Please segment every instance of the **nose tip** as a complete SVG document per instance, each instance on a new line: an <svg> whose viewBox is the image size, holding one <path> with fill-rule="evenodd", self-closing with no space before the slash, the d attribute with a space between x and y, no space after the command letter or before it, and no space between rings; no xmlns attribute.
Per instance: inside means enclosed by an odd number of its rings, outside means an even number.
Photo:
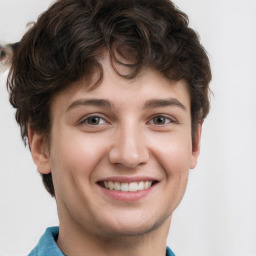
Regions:
<svg viewBox="0 0 256 256"><path fill-rule="evenodd" d="M116 150L112 150L110 156L110 162L113 164L119 165L129 169L134 169L146 163L148 159L147 153L146 152L134 153L131 152L127 154L127 153L119 151L115 149Z"/></svg>
<svg viewBox="0 0 256 256"><path fill-rule="evenodd" d="M0 60L1 62L5 60L7 56L7 52L5 48L1 47L0 48Z"/></svg>
<svg viewBox="0 0 256 256"><path fill-rule="evenodd" d="M131 138L134 136L129 135L128 137L124 136L118 140L117 139L110 151L109 155L109 159L112 164L114 164L122 166L126 168L133 169L144 164L148 161L149 157L149 153L146 145L145 142L142 137L138 138L138 137Z"/></svg>

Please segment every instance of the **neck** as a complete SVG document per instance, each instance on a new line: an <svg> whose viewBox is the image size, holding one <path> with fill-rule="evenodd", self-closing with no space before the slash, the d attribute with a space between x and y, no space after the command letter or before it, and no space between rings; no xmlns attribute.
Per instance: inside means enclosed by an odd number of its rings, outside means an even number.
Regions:
<svg viewBox="0 0 256 256"><path fill-rule="evenodd" d="M57 242L59 247L65 255L70 256L74 255L79 256L95 255L100 256L120 256L118 255L126 256L130 255L139 256L165 256L166 250L166 242L170 224L171 218L170 216L167 220L156 228L144 234L135 234L131 235L102 233L100 234L96 234L88 233L81 225L72 223L72 225L60 222L60 230Z"/></svg>

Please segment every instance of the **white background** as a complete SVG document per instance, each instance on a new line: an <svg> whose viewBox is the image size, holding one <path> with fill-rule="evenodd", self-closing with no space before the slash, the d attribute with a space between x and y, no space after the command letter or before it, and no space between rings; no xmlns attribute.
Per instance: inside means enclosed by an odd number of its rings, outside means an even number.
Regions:
<svg viewBox="0 0 256 256"><path fill-rule="evenodd" d="M176 0L175 3L190 16L190 25L200 33L202 43L208 51L212 66L213 78L211 85L214 96L212 97L210 114L204 123L201 152L197 168L191 172L187 192L182 202L174 214L168 243L178 256L256 256L256 101L256 0ZM31 158L29 150L25 149L19 134L19 129L14 119L14 111L9 104L5 84L6 74L0 76L0 255L8 256L13 255L25 255L37 242L46 227L58 224L55 202L45 190ZM17 42L26 30L26 24L31 21L35 21L38 15L47 8L52 0L0 0L0 41L9 42Z"/></svg>

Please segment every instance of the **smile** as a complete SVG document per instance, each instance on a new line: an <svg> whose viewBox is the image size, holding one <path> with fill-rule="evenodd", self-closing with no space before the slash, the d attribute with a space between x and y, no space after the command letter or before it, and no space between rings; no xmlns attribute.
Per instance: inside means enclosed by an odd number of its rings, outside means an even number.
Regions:
<svg viewBox="0 0 256 256"><path fill-rule="evenodd" d="M135 192L139 191L146 190L153 186L157 181L142 181L132 182L126 183L128 182L109 181L102 181L98 183L100 186L106 189L111 190L126 192Z"/></svg>

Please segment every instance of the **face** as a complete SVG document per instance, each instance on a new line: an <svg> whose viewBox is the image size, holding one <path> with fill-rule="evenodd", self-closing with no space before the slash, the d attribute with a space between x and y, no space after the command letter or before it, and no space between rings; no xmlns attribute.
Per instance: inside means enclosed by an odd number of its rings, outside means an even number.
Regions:
<svg viewBox="0 0 256 256"><path fill-rule="evenodd" d="M158 228L162 225L166 225L172 213L182 199L186 186L190 169L195 167L199 151L198 142L192 147L191 128L190 97L188 87L185 81L170 81L154 69L147 68L134 80L126 80L117 75L112 69L107 59L102 62L104 73L102 84L89 91L86 84L78 89L70 89L56 96L52 105L52 120L51 141L49 153L41 144L40 135L31 134L30 138L32 154L40 173L52 173L60 221L70 225L77 223L87 232L97 235L108 234L142 234Z"/></svg>

